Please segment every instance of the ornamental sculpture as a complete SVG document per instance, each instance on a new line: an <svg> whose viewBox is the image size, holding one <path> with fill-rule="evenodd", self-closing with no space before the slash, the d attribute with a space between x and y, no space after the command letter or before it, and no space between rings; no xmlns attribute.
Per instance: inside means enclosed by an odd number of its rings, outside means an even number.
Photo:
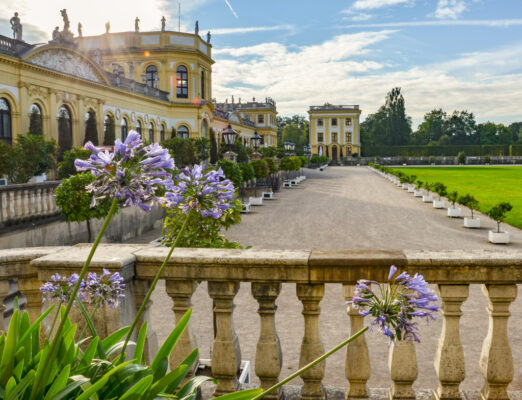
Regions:
<svg viewBox="0 0 522 400"><path fill-rule="evenodd" d="M166 23L166 19L163 15L161 21L161 31L165 31Z"/></svg>
<svg viewBox="0 0 522 400"><path fill-rule="evenodd" d="M20 23L20 19L18 16L18 12L15 12L13 17L10 19L10 23L13 31L13 37L14 39L22 41L22 24Z"/></svg>
<svg viewBox="0 0 522 400"><path fill-rule="evenodd" d="M136 17L135 22L135 32L139 32L139 23L140 21L138 17Z"/></svg>
<svg viewBox="0 0 522 400"><path fill-rule="evenodd" d="M77 46L73 40L74 34L70 30L70 22L67 13L66 9L62 9L60 12L64 22L64 26L62 31L59 30L59 27L55 27L55 28L52 34L52 40L48 43L55 44L65 44L75 46ZM81 27L79 24L79 31L81 31Z"/></svg>

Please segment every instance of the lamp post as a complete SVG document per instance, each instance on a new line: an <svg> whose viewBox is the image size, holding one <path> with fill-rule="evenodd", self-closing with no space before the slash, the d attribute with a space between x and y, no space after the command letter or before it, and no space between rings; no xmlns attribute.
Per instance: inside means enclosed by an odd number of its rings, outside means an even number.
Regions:
<svg viewBox="0 0 522 400"><path fill-rule="evenodd" d="M310 163L311 147L310 145L304 145L303 148L304 154L307 159L307 164L309 164Z"/></svg>
<svg viewBox="0 0 522 400"><path fill-rule="evenodd" d="M253 148L254 148L254 152L251 156L252 159L261 159L261 155L258 151L258 149L261 143L262 137L257 133L259 132L255 131L253 137L250 138L251 143Z"/></svg>
<svg viewBox="0 0 522 400"><path fill-rule="evenodd" d="M224 158L229 160L235 163L237 155L232 151L233 145L234 145L237 134L235 130L234 131L229 123L227 127L222 133L223 140L228 147L228 151L225 153Z"/></svg>

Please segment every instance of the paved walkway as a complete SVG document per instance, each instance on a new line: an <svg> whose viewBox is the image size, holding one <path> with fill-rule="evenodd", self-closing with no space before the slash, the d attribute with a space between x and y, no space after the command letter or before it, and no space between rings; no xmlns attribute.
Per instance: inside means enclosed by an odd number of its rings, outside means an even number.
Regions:
<svg viewBox="0 0 522 400"><path fill-rule="evenodd" d="M436 210L365 167L330 167L323 171L306 171L309 179L296 188L281 190L276 199L254 209L254 213L245 215L241 224L233 227L226 233L228 237L255 248L286 249L465 249L499 248L487 242L487 230L495 224L482 215L483 229L470 231L462 227L462 220L446 218L444 210ZM487 331L486 300L479 285L470 287L470 297L464 304L461 331L466 360L466 379L462 385L464 389L480 389L483 381L478 364L483 340ZM302 307L295 294L295 284L285 284L278 300L276 323L284 354L283 378L297 369L300 343L303 333ZM325 349L331 348L349 334L349 324L340 285L328 284L321 305L320 329ZM256 344L259 332L257 304L250 294L250 285L245 283L236 297L235 324L242 350L242 358L254 362ZM421 334L423 343L417 346L419 370L419 377L415 386L419 388L436 388L436 378L433 366L433 357L441 327L441 318L427 326L422 325ZM194 296L193 325L203 359L209 357L212 343L211 301L206 291L206 284L202 283ZM389 349L386 340L372 333L368 338L372 368L371 387L387 387L390 383L387 362ZM515 363L515 378L510 390L522 390L522 336L516 328L522 323L522 297L511 305L510 337ZM152 322L162 341L173 327L165 321L172 303L164 291L164 285L159 285L154 297L153 316ZM328 359L325 380L327 386L346 387L344 373L344 350ZM522 248L522 231L509 227L513 243L505 249ZM137 241L148 241L157 236L159 232L153 232Z"/></svg>

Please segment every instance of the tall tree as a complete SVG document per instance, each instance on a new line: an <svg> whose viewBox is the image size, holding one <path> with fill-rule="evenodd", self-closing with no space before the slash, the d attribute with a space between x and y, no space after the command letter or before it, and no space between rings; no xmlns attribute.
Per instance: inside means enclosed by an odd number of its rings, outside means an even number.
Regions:
<svg viewBox="0 0 522 400"><path fill-rule="evenodd" d="M447 128L448 135L451 139L451 143L460 145L473 144L474 139L473 135L475 134L476 130L476 126L475 119L473 114L466 111L460 111L455 110L451 116L448 121L448 130Z"/></svg>
<svg viewBox="0 0 522 400"><path fill-rule="evenodd" d="M399 87L394 87L387 95L384 110L386 114L386 118L385 127L387 140L389 145L404 145L408 143L411 135L411 118L406 115L404 98Z"/></svg>
<svg viewBox="0 0 522 400"><path fill-rule="evenodd" d="M96 119L96 115L94 111L89 109L86 123L85 134L84 144L89 141L93 143L94 145L98 145L98 136Z"/></svg>
<svg viewBox="0 0 522 400"><path fill-rule="evenodd" d="M37 108L33 108L30 115L29 133L33 135L42 135L43 133L42 122L42 118L41 114Z"/></svg>
<svg viewBox="0 0 522 400"><path fill-rule="evenodd" d="M416 144L426 144L436 142L438 142L443 135L447 134L448 117L446 112L441 109L434 109L424 115L424 121L420 124L418 129L414 136Z"/></svg>
<svg viewBox="0 0 522 400"><path fill-rule="evenodd" d="M213 128L210 128L210 163L213 164L217 163L219 154L218 145L215 132Z"/></svg>

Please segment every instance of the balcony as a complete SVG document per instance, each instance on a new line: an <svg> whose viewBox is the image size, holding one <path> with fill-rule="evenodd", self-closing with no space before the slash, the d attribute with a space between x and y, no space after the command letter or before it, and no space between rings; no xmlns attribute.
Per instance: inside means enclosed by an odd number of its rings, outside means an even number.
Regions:
<svg viewBox="0 0 522 400"><path fill-rule="evenodd" d="M195 291L204 289L214 304L215 332L212 336L212 327L192 317L191 326L200 325L212 338L212 373L219 381L215 394L232 392L238 388L237 374L241 358L240 345L234 321L247 321L249 337L257 339L254 363L256 378L262 387L269 387L286 373L281 368L282 358L293 356L283 351L277 334L276 317L281 316L293 325L304 324L304 332L298 356L300 365L304 365L324 352L322 338L332 336L331 321L320 322L321 312L320 303L325 295L325 285L339 289L330 293L341 293L339 303L352 298L356 281L362 278L385 282L391 263L411 273L420 273L432 284L436 285L440 298L442 327L430 335L439 338L429 363L435 366L436 382L430 387L417 388L429 371L418 364L416 355L422 344L403 343L389 347L389 358L370 358L368 333L349 344L344 359L344 384L340 385L347 399L389 396L396 399L435 397L439 399L477 398L479 390L481 399L508 399L508 386L515 375L519 386L520 360L513 358L508 336L509 308L517 294L517 285L522 281L522 251L390 251L370 250L348 251L307 251L195 249L179 249L174 251L163 276L166 293L173 301L173 315L151 318L151 306L144 318L154 326L164 325L171 329L191 304ZM19 289L27 298L26 306L32 319L41 313L40 285L56 272L67 275L80 270L90 246L79 245L71 247L54 247L0 250L0 298L7 297L9 280L17 280ZM93 271L104 267L121 273L127 284L126 297L118 310L100 310L96 320L101 332L109 332L130 321L169 249L150 245L105 245L98 249L90 266ZM469 346L468 337L461 337L460 319L463 314L462 304L479 284L489 304L483 315L488 317L488 331L481 343L473 343L473 354L480 354L480 362L463 350L463 344ZM322 363L302 375L301 399L324 399L323 382L326 364ZM257 305L259 332L253 332L254 309L240 314L233 310L240 285L246 282ZM295 284L296 298L302 305L302 317L289 313L287 307L275 307L284 284ZM197 344L191 331L185 333L171 358L171 365L177 365ZM367 384L371 375L386 369L385 364L389 368L390 387L377 390ZM349 309L347 315L339 314L336 319L345 321L353 334L367 322L354 310ZM470 391L460 391L459 387L469 367L480 372L473 379L480 383ZM148 356L153 355L156 348L156 336L153 330L148 337ZM516 342L520 343L520 331L516 329ZM198 301L195 311L204 304Z"/></svg>

